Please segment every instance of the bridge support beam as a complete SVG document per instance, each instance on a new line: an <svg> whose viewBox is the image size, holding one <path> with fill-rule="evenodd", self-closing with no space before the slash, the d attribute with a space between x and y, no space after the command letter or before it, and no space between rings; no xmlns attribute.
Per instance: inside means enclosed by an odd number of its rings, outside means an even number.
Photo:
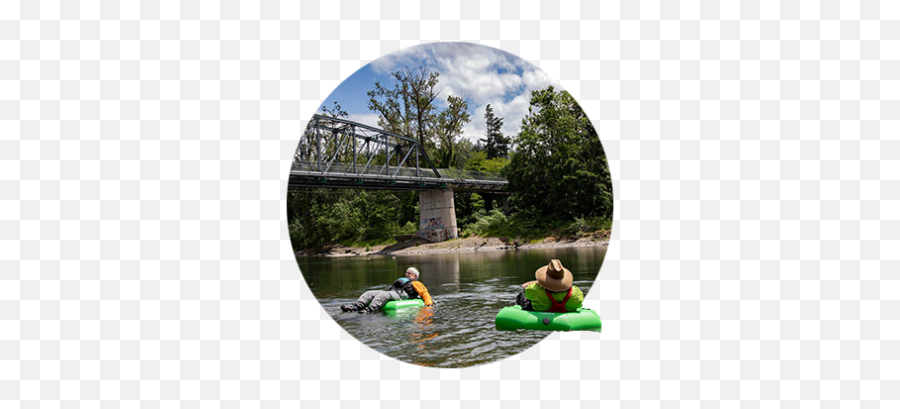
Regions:
<svg viewBox="0 0 900 409"><path fill-rule="evenodd" d="M419 229L415 235L432 242L437 242L457 238L458 234L455 211L454 196L452 190L448 189L446 190L437 190L421 191L419 194L419 206L420 212Z"/></svg>

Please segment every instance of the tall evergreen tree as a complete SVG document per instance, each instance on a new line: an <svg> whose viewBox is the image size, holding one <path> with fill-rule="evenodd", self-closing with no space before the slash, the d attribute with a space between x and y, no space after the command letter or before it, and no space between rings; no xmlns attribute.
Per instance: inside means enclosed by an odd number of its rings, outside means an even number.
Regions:
<svg viewBox="0 0 900 409"><path fill-rule="evenodd" d="M486 134L486 138L481 140L485 142L485 147L488 159L492 159L498 157L507 157L509 149L509 138L504 137L501 130L503 123L503 119L494 115L492 106L487 104L485 114L485 119L487 127Z"/></svg>
<svg viewBox="0 0 900 409"><path fill-rule="evenodd" d="M509 158L509 152L511 141L511 137L505 136L499 132L499 126L498 129L498 133L496 139L497 158ZM500 118L501 124L502 126L502 118Z"/></svg>

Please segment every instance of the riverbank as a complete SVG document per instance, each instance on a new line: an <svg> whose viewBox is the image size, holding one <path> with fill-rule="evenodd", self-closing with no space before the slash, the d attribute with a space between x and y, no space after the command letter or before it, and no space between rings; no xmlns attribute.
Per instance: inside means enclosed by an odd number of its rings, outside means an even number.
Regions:
<svg viewBox="0 0 900 409"><path fill-rule="evenodd" d="M577 237L566 237L562 238L550 237L525 243L510 239L494 237L472 237L455 239L436 243L430 243L420 239L415 239L402 243L397 243L389 245L379 245L368 247L354 247L337 244L321 250L308 250L296 252L296 256L311 257L345 257L379 255L397 255L430 254L461 252L500 251L539 248L604 246L608 245L609 234L596 233Z"/></svg>

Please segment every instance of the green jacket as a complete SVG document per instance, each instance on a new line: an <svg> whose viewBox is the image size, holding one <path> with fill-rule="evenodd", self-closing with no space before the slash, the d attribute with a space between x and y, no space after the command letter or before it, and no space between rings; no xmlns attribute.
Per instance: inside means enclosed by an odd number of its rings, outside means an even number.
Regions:
<svg viewBox="0 0 900 409"><path fill-rule="evenodd" d="M546 311L550 309L551 303L546 294L544 287L535 282L529 285L525 288L525 296L531 301L534 311ZM584 296L582 291L578 287L573 285L572 290L572 294L566 304L566 311L573 312L582 307ZM551 292L552 296L557 302L561 302L565 297L567 292Z"/></svg>

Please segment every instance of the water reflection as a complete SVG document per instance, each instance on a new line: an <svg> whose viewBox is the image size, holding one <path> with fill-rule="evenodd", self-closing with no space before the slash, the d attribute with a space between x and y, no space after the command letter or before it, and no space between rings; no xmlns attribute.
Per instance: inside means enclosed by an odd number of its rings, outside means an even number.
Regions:
<svg viewBox="0 0 900 409"><path fill-rule="evenodd" d="M449 257L445 254L441 254L436 257L410 256L400 256L396 257L396 262L398 266L415 266L421 273L420 279L434 296L434 289L443 288L450 290L458 284L460 279L460 257L456 254L452 254L456 257Z"/></svg>
<svg viewBox="0 0 900 409"><path fill-rule="evenodd" d="M434 330L433 325L434 308L420 308L417 312L413 320L417 327L418 331L412 332L410 334L409 340L413 343L419 343L418 348L423 349L427 348L427 345L423 341L431 340L441 335L435 331L429 332L429 330Z"/></svg>
<svg viewBox="0 0 900 409"><path fill-rule="evenodd" d="M534 279L535 270L554 258L559 258L573 274L575 283L588 295L605 256L606 247L584 247L579 248L539 249L522 250L359 258L300 258L298 262L305 279L325 310L352 335L372 348L403 361L427 366L462 367L497 360L523 351L550 334L542 331L495 331L493 318L502 307L513 304L521 283ZM376 314L341 313L339 304L355 301L358 296L368 289L385 289L410 266L416 266L422 274L421 279L437 303L432 307L414 308Z"/></svg>

